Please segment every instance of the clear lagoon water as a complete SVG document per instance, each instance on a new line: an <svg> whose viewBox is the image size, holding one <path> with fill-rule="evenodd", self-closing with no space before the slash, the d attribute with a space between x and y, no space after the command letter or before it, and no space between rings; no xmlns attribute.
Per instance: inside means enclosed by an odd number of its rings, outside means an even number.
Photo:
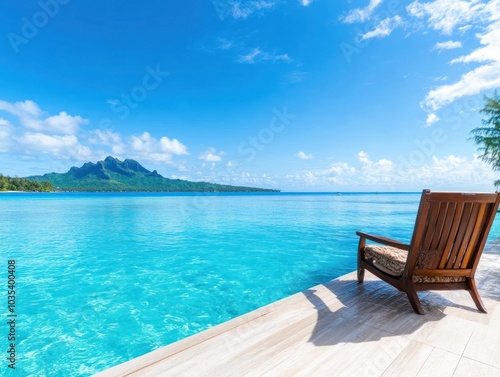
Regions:
<svg viewBox="0 0 500 377"><path fill-rule="evenodd" d="M88 376L186 337L277 300L355 270L357 241L356 230L378 233L407 242L410 238L420 197L419 193L364 194L358 193L326 194L185 194L139 193L4 193L0 195L0 261L7 272L7 260L16 260L16 338L17 358L15 372L6 368L6 352L2 356L1 368L10 376ZM0 303L7 314L6 282L1 284ZM496 220L489 239L500 237L500 226ZM0 338L2 352L7 345L6 335ZM0 334L7 334L8 326L4 319Z"/></svg>

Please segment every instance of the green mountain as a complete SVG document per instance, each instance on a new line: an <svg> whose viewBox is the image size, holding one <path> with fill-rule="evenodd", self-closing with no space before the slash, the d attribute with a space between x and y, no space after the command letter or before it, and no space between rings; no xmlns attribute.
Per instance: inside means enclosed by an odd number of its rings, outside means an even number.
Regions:
<svg viewBox="0 0 500 377"><path fill-rule="evenodd" d="M109 156L103 161L99 161L95 164L87 161L81 168L73 167L65 174L51 173L40 176L27 177L33 181L46 181L52 183L56 190L67 191L140 191L185 192L276 192L280 190L274 190L246 187L223 185L205 182L194 182L183 180L166 178L158 174L156 170L150 171L134 160L128 159L122 161Z"/></svg>

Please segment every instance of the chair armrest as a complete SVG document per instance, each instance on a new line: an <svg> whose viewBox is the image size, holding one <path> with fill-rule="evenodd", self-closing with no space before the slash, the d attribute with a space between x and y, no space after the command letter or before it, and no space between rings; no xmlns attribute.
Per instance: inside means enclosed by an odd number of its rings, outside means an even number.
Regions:
<svg viewBox="0 0 500 377"><path fill-rule="evenodd" d="M410 245L385 237L382 236L369 234L357 231L356 233L359 237L373 241L382 244L400 249L404 250L409 251L410 247Z"/></svg>

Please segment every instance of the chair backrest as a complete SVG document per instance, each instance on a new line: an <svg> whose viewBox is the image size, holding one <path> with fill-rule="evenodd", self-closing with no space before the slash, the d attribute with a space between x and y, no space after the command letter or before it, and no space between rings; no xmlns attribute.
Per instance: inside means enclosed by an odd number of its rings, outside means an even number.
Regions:
<svg viewBox="0 0 500 377"><path fill-rule="evenodd" d="M422 195L413 235L411 240L407 266L404 273L407 277L412 275L441 276L458 276L473 277L500 202L500 193L458 193L430 192L430 190L424 190Z"/></svg>

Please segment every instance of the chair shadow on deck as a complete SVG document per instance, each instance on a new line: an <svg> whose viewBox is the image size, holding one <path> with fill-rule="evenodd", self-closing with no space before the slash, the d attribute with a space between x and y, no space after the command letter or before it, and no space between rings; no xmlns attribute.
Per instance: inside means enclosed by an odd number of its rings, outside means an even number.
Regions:
<svg viewBox="0 0 500 377"><path fill-rule="evenodd" d="M317 346L329 346L341 343L350 343L373 342L387 337L411 335L428 322L438 321L446 317L444 310L448 307L455 307L477 313L476 308L463 306L448 300L441 295L431 292L421 295L422 303L429 312L426 316L417 315L412 311L405 294L377 280L371 281L363 286L354 280L334 280L303 292L305 296L311 303L317 312L317 322L308 341Z"/></svg>

